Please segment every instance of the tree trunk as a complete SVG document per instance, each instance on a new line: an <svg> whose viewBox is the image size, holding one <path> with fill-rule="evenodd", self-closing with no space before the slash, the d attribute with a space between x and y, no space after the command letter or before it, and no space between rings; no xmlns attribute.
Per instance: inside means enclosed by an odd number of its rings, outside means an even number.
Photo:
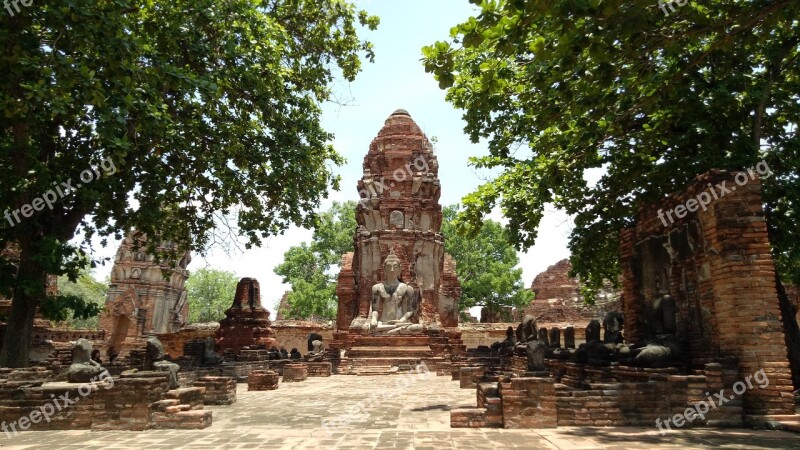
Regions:
<svg viewBox="0 0 800 450"><path fill-rule="evenodd" d="M791 369L794 388L796 389L800 388L800 328L796 318L797 308L791 304L784 288L776 271L776 286L778 293L779 305L782 317L786 346Z"/></svg>
<svg viewBox="0 0 800 450"><path fill-rule="evenodd" d="M25 242L20 242L20 257L12 303L11 313L7 324L3 341L3 346L0 352L0 367L20 368L29 366L29 347L32 331L34 318L39 298L45 294L46 278L45 272L40 265L32 260L32 252L30 239L26 239ZM24 289L26 285L32 288Z"/></svg>

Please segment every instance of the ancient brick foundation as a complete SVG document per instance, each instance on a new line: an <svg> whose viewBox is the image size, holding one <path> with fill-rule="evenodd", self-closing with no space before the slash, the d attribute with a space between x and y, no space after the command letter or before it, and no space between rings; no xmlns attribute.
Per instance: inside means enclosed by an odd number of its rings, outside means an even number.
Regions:
<svg viewBox="0 0 800 450"><path fill-rule="evenodd" d="M251 371L247 379L248 387L248 391L273 390L277 389L279 385L279 376L278 372L270 370L258 370L256 371Z"/></svg>
<svg viewBox="0 0 800 450"><path fill-rule="evenodd" d="M235 357L244 348L264 348L268 349L277 344L271 328L270 312L262 307L259 284L257 280L250 278L244 278L238 283L233 305L225 312L226 318L221 320L217 335L217 346L219 351L227 357Z"/></svg>
<svg viewBox="0 0 800 450"><path fill-rule="evenodd" d="M197 379L193 384L196 387L201 387L205 389L205 394L203 400L204 405L230 405L236 402L236 395L237 383L233 378L227 377L204 376Z"/></svg>
<svg viewBox="0 0 800 450"><path fill-rule="evenodd" d="M712 171L699 177L686 191L671 195L659 203L640 209L634 227L624 230L621 236L621 265L623 269L623 307L626 339L631 342L641 342L646 334L642 311L657 293L657 280L666 278L668 292L675 300L679 339L684 340L687 359L691 367L699 367L725 357L734 357L738 360L739 380L763 369L770 381L768 388L745 391L743 402L744 413L757 422L760 416L794 414L792 383L776 289L775 273L761 198L760 179L750 179L747 172ZM702 194L709 196L709 185L723 185L732 190L709 203L707 208L698 208L696 198ZM695 202L695 211L686 213L689 200ZM678 217L675 211L680 205L685 217ZM674 223L666 218L666 212L670 212ZM745 184L737 184L737 178L746 180Z"/></svg>
<svg viewBox="0 0 800 450"><path fill-rule="evenodd" d="M485 370L483 367L467 366L469 367L459 367L459 376L460 388L465 389L469 389L476 388L478 382L483 375Z"/></svg>
<svg viewBox="0 0 800 450"><path fill-rule="evenodd" d="M46 430L88 429L101 431L120 430L138 431L156 428L201 429L211 425L212 412L203 410L203 397L205 390L200 387L168 390L168 374L161 372L140 372L124 374L113 380L113 385L108 381L82 383L47 382L53 372L40 369L30 370L2 371L0 382L0 421L16 424L21 429ZM68 406L62 396L68 396L73 403ZM43 420L43 413L51 413L48 420Z"/></svg>
<svg viewBox="0 0 800 450"><path fill-rule="evenodd" d="M330 377L332 373L332 366L330 362L307 362L307 373L308 377Z"/></svg>
<svg viewBox="0 0 800 450"><path fill-rule="evenodd" d="M757 426L799 428L792 397L792 384L776 290L776 280L761 202L759 180L748 178L750 174L713 171L699 177L685 192L671 195L658 204L640 209L634 226L621 232L621 265L623 269L623 302L625 341L635 346L648 343L655 327L668 338L674 333L676 349L670 350L672 367L646 368L623 365L637 362L623 359L593 365L581 363L569 351L550 354L556 359L545 359L546 371L529 373L527 357L517 354L505 356L503 364L475 364L477 352L468 352L469 357L452 365L469 387L473 384L472 372L484 371L476 383L478 407L451 411L451 425L457 427L536 428L558 426L654 426L693 427ZM702 193L711 199L708 186L737 186L700 209L697 201ZM684 208L679 220L667 223L665 212L675 214L679 205ZM540 329L539 338L561 334ZM663 324L674 314L675 329ZM670 298L674 299L675 311L669 308Z"/></svg>
<svg viewBox="0 0 800 450"><path fill-rule="evenodd" d="M298 382L305 381L308 377L308 364L285 364L283 372L283 382Z"/></svg>
<svg viewBox="0 0 800 450"><path fill-rule="evenodd" d="M277 320L272 322L271 328L274 333L273 337L276 339L278 347L282 347L288 350L296 348L304 355L308 350L308 335L313 332L322 336L324 342L329 343L333 338L333 327L327 323L322 323L314 321L294 320Z"/></svg>

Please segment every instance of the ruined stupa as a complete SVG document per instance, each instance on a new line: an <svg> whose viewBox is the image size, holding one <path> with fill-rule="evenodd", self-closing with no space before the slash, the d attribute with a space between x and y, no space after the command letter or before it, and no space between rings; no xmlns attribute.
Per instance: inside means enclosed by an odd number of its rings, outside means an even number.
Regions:
<svg viewBox="0 0 800 450"><path fill-rule="evenodd" d="M360 345L356 336L370 337L373 341L369 345L387 345L431 344L425 337L449 338L433 344L432 348L460 346L460 334L457 329L460 288L453 259L444 251L444 237L440 232L443 211L439 202L441 187L438 175L438 162L430 142L406 110L400 109L391 114L371 144L363 163L363 178L357 183L360 197L356 212L357 229L354 238L355 252L344 254L337 289L339 301L337 320L337 340L332 347L348 348ZM410 335L418 336L417 341L398 338Z"/></svg>

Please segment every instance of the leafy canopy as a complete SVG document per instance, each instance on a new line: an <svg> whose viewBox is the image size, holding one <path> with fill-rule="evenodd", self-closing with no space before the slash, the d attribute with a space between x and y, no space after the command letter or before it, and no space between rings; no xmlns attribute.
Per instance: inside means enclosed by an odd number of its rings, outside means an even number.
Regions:
<svg viewBox="0 0 800 450"><path fill-rule="evenodd" d="M591 287L601 287L603 279L618 279L618 231L632 223L638 205L684 188L695 176L712 168L742 170L764 159L775 175L763 180L764 198L776 263L783 274L800 282L800 204L800 141L796 130L800 117L800 3L794 0L703 1L687 3L666 15L653 0L524 1L518 0L471 1L480 5L480 14L452 28L449 42L438 42L423 49L425 70L434 74L450 103L464 110L465 128L473 141L487 138L491 155L470 160L475 167L499 170L500 175L463 199L465 208L456 225L473 233L496 204L509 219L507 230L517 248L529 248L536 239L545 204L551 203L576 217L570 241L574 271ZM604 174L593 187L585 179L591 169L603 169Z"/></svg>
<svg viewBox="0 0 800 450"><path fill-rule="evenodd" d="M43 315L53 320L62 321L60 325L75 329L96 329L98 325L98 315L102 310L105 303L108 283L96 280L88 270L83 270L74 281L65 276L58 277L58 292L63 297L72 297L76 299L70 308L63 309L57 301L51 308L53 312L48 311L49 302L45 301L42 307ZM67 310L72 310L72 315L68 314Z"/></svg>
<svg viewBox="0 0 800 450"><path fill-rule="evenodd" d="M219 321L225 317L224 312L232 305L239 279L233 272L205 267L192 272L186 282L186 288L189 307L189 323L197 323Z"/></svg>
<svg viewBox="0 0 800 450"><path fill-rule="evenodd" d="M337 313L336 280L340 263L342 255L353 250L353 237L356 227L355 214L356 202L348 201L343 203L334 202L330 209L319 214L318 225L314 231L311 243L303 243L299 246L293 246L284 255L284 262L275 268L274 272L283 277L283 282L292 285L287 298L288 310L281 311L286 318L304 319L311 318L334 319Z"/></svg>
<svg viewBox="0 0 800 450"><path fill-rule="evenodd" d="M460 310L477 306L485 306L493 313L500 313L507 307L521 308L527 306L533 298L533 293L522 284L522 269L516 268L519 263L519 258L500 223L487 219L478 233L471 237L460 235L456 231L454 222L459 210L458 204L443 208L443 220L441 230L445 237L445 249L456 261L457 272L461 285Z"/></svg>
<svg viewBox="0 0 800 450"><path fill-rule="evenodd" d="M291 224L306 227L315 224L314 210L330 188L338 189L338 179L332 169L343 160L330 144L333 136L320 126L321 104L331 98L330 84L336 76L352 81L361 68L361 55L373 60L372 45L356 36L357 26L375 29L379 20L344 0L219 1L215 0L76 0L65 3L42 2L13 15L0 13L0 37L3 72L0 83L0 212L20 210L55 187L71 181L76 190L63 194L48 206L15 224L4 218L0 230L0 249L17 242L22 250L19 269L5 259L0 260L0 293L14 293L15 302L34 304L43 294L44 273L78 275L94 235L120 237L134 227L148 236L148 253L155 254L159 242L175 242L172 253L163 257L175 259L184 250L203 250L220 216L237 213L239 231L249 246L258 245L262 237L283 233ZM29 330L8 329L1 360L12 354L16 365L27 364L27 350L21 344ZM114 165L115 172L100 171L90 183L79 183L83 170ZM21 307L17 311L20 327L29 327L33 317ZM79 228L87 238L82 247L68 244Z"/></svg>

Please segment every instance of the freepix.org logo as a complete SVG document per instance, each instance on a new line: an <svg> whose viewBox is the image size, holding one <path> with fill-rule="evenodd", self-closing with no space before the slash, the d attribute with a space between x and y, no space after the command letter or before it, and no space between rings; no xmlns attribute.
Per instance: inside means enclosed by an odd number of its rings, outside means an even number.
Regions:
<svg viewBox="0 0 800 450"><path fill-rule="evenodd" d="M33 0L3 0L4 7L8 12L11 17L14 17L15 13L21 13L20 4L25 7L29 7L33 4Z"/></svg>
<svg viewBox="0 0 800 450"><path fill-rule="evenodd" d="M6 209L3 214L5 218L12 227L18 224L23 220L19 217L27 218L31 217L34 213L44 210L45 206L52 210L57 201L76 191L82 185L79 183L75 183L71 178L64 182L53 182L53 189L49 189L40 196L35 198L29 203L22 206L16 209ZM86 184L101 178L101 174L97 166L81 172L79 176L81 183ZM117 170L113 161L109 158L105 158L100 161L100 166L106 176L113 175Z"/></svg>
<svg viewBox="0 0 800 450"><path fill-rule="evenodd" d="M685 203L668 210L665 213L662 208L657 211L657 215L665 227L674 224L675 220L672 215L680 219L684 218L688 213L697 211L701 207L705 212L709 204L729 193L736 191L737 186L741 187L757 177L764 178L772 174L767 162L763 160L756 164L754 168L750 168L745 171L738 172L734 178L735 186L727 186L727 181L723 181L715 186L710 183L708 184L709 190L700 192L695 198L688 199ZM666 222L669 218L669 224Z"/></svg>

